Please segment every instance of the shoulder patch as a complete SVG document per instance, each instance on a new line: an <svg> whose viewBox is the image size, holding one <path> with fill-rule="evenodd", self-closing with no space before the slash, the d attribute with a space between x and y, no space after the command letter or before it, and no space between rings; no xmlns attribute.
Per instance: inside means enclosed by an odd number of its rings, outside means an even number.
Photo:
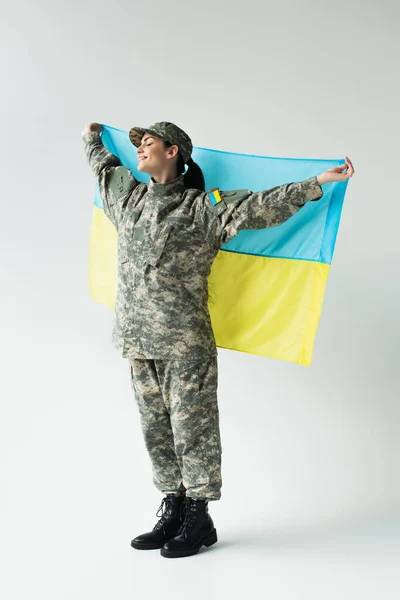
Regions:
<svg viewBox="0 0 400 600"><path fill-rule="evenodd" d="M212 205L215 206L221 202L222 200L221 193L219 189L220 188L212 188L206 192L209 198Z"/></svg>
<svg viewBox="0 0 400 600"><path fill-rule="evenodd" d="M211 203L213 208L217 209L225 207L230 203L236 203L247 198L252 195L252 191L247 189L241 189L230 191L223 191L218 188L213 188L207 191L207 195Z"/></svg>
<svg viewBox="0 0 400 600"><path fill-rule="evenodd" d="M114 168L110 173L108 182L110 190L116 201L131 192L135 186L135 180L129 169L126 167L121 165Z"/></svg>

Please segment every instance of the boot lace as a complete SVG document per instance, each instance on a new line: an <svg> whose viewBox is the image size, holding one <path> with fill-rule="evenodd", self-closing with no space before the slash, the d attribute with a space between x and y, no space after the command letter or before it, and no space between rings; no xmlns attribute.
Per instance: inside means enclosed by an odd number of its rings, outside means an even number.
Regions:
<svg viewBox="0 0 400 600"><path fill-rule="evenodd" d="M186 538L190 532L195 522L196 518L196 502L191 501L189 496L182 504L180 511L181 520L183 520L182 524L178 530L177 535L183 535L184 538Z"/></svg>
<svg viewBox="0 0 400 600"><path fill-rule="evenodd" d="M164 497L156 513L156 517L160 517L159 520L153 528L153 531L156 531L162 528L165 534L165 531L164 526L165 522L168 518L171 512L171 508L169 504L168 505L168 501L167 497ZM160 512L161 510L161 514L159 514Z"/></svg>

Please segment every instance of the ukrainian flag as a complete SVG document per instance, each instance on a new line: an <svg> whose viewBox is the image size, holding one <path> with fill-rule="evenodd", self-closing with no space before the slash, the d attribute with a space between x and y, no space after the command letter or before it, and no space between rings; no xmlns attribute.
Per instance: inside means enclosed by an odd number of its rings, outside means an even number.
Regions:
<svg viewBox="0 0 400 600"><path fill-rule="evenodd" d="M259 230L243 230L220 249L214 261L209 278L210 301L209 308L216 341L218 347L289 361L307 366L311 364L316 333L320 319L326 284L333 256L343 203L348 181L323 184L324 195L319 201L309 202L287 221L276 227ZM259 156L194 147L192 158L202 169L206 183L206 190L213 189L209 199L215 204L222 201L218 190L250 189L254 192L271 188L285 183L301 181L344 163L344 159L302 159ZM96 184L90 239L90 296L95 300L114 309L117 284L117 232L103 211L97 182ZM122 164L130 169L137 180L147 183L148 175L137 171L137 154L125 131L103 125L102 140L106 148L120 159Z"/></svg>

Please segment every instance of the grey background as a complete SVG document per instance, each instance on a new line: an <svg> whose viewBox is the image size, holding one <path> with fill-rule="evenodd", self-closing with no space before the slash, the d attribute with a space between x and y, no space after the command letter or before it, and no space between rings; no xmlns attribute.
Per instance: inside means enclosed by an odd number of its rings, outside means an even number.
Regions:
<svg viewBox="0 0 400 600"><path fill-rule="evenodd" d="M1 591L3 598L131 598L134 593L169 598L184 594L194 598L251 593L276 599L297 596L310 598L397 597L400 588L395 576L399 552L399 233L398 163L399 159L399 8L390 2L221 2L82 2L55 3L47 1L1 3L2 144L1 245L1 404L0 427ZM112 311L88 298L89 231L93 206L94 178L84 155L81 132L87 123L95 121L123 129L169 119L187 131L196 146L274 156L332 158L349 155L357 172L348 187L311 367L219 349L219 398L223 452L223 498L209 505L221 541L191 558L169 561L156 551L143 553L130 549L130 538L153 527L161 498L151 481L151 468L141 435L138 412L130 386L128 364L111 345Z"/></svg>

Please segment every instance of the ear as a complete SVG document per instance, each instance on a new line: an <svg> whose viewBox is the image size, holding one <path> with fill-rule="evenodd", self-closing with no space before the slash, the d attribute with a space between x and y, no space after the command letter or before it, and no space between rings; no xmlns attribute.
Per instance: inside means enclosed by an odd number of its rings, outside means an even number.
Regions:
<svg viewBox="0 0 400 600"><path fill-rule="evenodd" d="M169 158L173 158L178 154L179 150L179 149L177 145L173 145L167 149Z"/></svg>

